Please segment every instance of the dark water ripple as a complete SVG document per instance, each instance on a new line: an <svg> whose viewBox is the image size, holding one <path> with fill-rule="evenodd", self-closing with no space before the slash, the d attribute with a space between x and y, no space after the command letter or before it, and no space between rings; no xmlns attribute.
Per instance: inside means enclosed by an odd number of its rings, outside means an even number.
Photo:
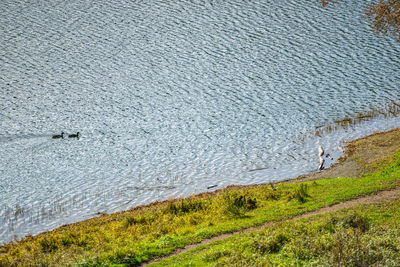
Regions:
<svg viewBox="0 0 400 267"><path fill-rule="evenodd" d="M178 197L204 191L211 185L248 184L283 179L315 170L318 162L316 149L320 143L336 157L340 155L343 142L375 131L389 129L400 124L396 117L385 119L378 117L363 123L318 136L312 133L339 120L372 110L381 109L399 101L399 44L387 38L379 38L373 34L361 12L368 1L344 1L323 10L317 3L301 3L297 1L76 1L7 1L0 2L0 215L0 244L9 241L15 236L21 237L30 233L34 234L60 225L95 216L100 212L113 212L156 200ZM51 135L62 131L70 133L82 132L82 139L53 140Z"/></svg>

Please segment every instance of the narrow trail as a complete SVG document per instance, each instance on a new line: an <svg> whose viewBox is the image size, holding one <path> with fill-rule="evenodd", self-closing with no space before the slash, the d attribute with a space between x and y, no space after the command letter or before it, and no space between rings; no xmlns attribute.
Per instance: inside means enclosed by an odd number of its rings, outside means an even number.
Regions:
<svg viewBox="0 0 400 267"><path fill-rule="evenodd" d="M226 234L219 235L212 238L206 239L198 243L192 244L185 247L177 250L173 253L166 256L154 259L141 265L142 266L146 266L177 255L184 253L197 247L203 245L209 244L215 241L224 239L232 236L241 234L256 230L262 229L273 225L278 223L290 221L299 219L306 218L316 215L320 215L328 213L337 211L341 209L355 207L362 204L370 204L382 201L392 201L396 199L400 198L400 187L391 190L383 191L374 194L361 197L336 204L330 206L324 207L318 210L302 214L285 220L269 222L258 226L256 226Z"/></svg>

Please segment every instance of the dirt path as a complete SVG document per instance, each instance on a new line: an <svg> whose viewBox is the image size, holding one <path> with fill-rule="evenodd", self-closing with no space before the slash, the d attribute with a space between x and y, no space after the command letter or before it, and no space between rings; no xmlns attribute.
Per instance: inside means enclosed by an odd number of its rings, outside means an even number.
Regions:
<svg viewBox="0 0 400 267"><path fill-rule="evenodd" d="M291 218L276 222L269 222L259 226L252 227L227 234L223 234L212 238L203 240L199 243L189 245L184 248L176 250L174 253L160 258L154 259L148 262L143 264L142 266L146 266L150 264L158 262L164 259L178 255L186 252L195 248L199 246L208 244L215 241L231 237L231 236L241 234L271 226L276 223L283 222L305 218L315 215L325 214L331 212L337 211L341 209L354 207L363 204L369 204L385 200L390 201L400 198L400 186L395 189L386 191L382 191L375 194L362 197L343 202L330 206L322 208L318 210L302 214Z"/></svg>

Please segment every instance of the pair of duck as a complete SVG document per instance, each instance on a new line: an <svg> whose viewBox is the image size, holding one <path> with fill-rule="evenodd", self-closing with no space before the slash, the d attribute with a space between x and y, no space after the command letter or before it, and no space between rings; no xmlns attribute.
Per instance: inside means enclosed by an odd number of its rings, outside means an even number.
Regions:
<svg viewBox="0 0 400 267"><path fill-rule="evenodd" d="M52 137L53 139L57 139L62 138L62 139L64 138L64 134L66 133L63 132L59 135L53 135ZM78 131L76 134L69 134L68 137L71 138L79 138L80 134Z"/></svg>

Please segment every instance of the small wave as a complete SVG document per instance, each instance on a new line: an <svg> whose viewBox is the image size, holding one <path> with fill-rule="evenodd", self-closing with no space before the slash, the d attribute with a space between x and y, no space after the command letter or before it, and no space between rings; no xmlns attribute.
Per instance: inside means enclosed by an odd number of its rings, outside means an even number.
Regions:
<svg viewBox="0 0 400 267"><path fill-rule="evenodd" d="M149 191L166 190L171 190L177 188L177 186L173 185L167 185L165 186L161 185L159 186L131 186L126 188L126 190L132 190Z"/></svg>
<svg viewBox="0 0 400 267"><path fill-rule="evenodd" d="M29 134L25 135L21 135L5 136L0 136L0 143L4 143L11 142L19 140L28 139L34 139L47 138L51 138L52 135L50 134Z"/></svg>

